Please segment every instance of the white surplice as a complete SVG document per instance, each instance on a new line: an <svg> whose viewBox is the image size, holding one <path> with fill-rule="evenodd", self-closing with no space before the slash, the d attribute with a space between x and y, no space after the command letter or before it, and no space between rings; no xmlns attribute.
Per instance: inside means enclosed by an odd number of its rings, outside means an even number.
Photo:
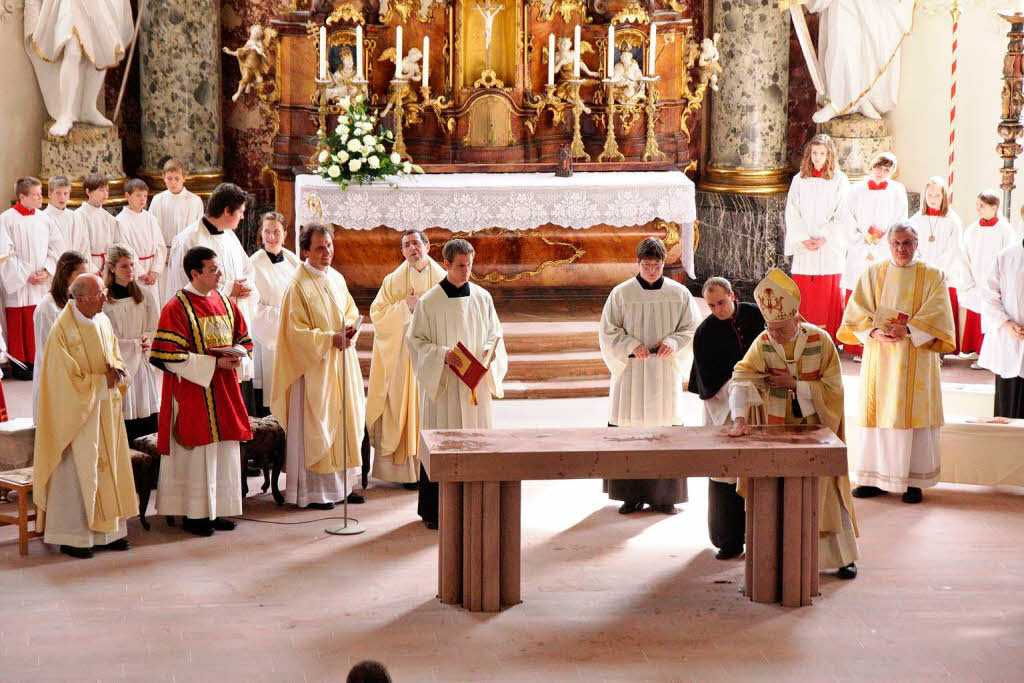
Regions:
<svg viewBox="0 0 1024 683"><path fill-rule="evenodd" d="M58 255L70 250L82 252L83 244L83 238L81 233L78 229L74 211L68 208L60 209L50 204L43 210L45 214L51 218L58 227L62 239Z"/></svg>
<svg viewBox="0 0 1024 683"><path fill-rule="evenodd" d="M660 289L644 289L635 277L615 286L606 302L601 318L599 339L602 356L612 375L611 380L609 423L620 427L637 426L665 426L681 424L683 349L691 343L700 320L692 297L687 289L677 282L663 277ZM656 348L662 341L673 347L675 353L664 359L656 359ZM652 350L651 357L645 360L630 357L637 346L645 346Z"/></svg>
<svg viewBox="0 0 1024 683"><path fill-rule="evenodd" d="M59 228L45 212L35 211L32 215L23 216L12 207L0 214L0 258L7 257L0 266L0 276L3 284L5 308L35 306L47 295L59 256L58 250L61 243ZM52 277L40 284L28 284L28 277L39 270L46 270ZM43 353L41 346L37 352Z"/></svg>
<svg viewBox="0 0 1024 683"><path fill-rule="evenodd" d="M157 490L156 509L160 515L183 515L192 519L203 519L238 515L242 513L240 449L239 441L221 441L192 448L181 446L173 436L170 440L170 454L162 457ZM168 369L183 379L209 388L216 368L216 357L190 353L186 362L167 364ZM177 421L178 403L172 399L171 412L171 425ZM185 290L203 297L189 284Z"/></svg>
<svg viewBox="0 0 1024 683"><path fill-rule="evenodd" d="M136 212L125 206L116 218L118 227L115 240L128 245L134 250L137 258L134 270L135 277L140 287L152 296L155 302L163 303L160 299L159 278L151 285L146 285L137 279L146 273L153 273L158 276L164 271L166 260L166 252L159 224L153 214L145 210Z"/></svg>
<svg viewBox="0 0 1024 683"><path fill-rule="evenodd" d="M998 254L988 277L983 295L982 325L987 333L977 363L982 367L1005 379L1024 377L1024 341L1018 339L1002 326L1009 321L1024 326L1024 245L1019 241Z"/></svg>
<svg viewBox="0 0 1024 683"><path fill-rule="evenodd" d="M262 401L265 408L270 406L274 351L280 318L281 303L284 293L301 262L293 252L287 249L282 249L283 260L277 263L273 263L265 250L261 249L252 255L249 259L253 269L255 286L260 295L249 331L254 343L253 359L254 365L253 387L263 391Z"/></svg>
<svg viewBox="0 0 1024 683"><path fill-rule="evenodd" d="M48 293L36 307L33 316L35 347L40 354L44 349L51 330L62 310L58 308L51 294ZM33 367L33 378L32 382L33 394L33 422L37 419L38 405L38 395L42 363L35 363Z"/></svg>
<svg viewBox="0 0 1024 683"><path fill-rule="evenodd" d="M923 214L919 211L910 218L918 233L918 246L917 253L920 259L944 272L949 287L956 287L960 286L963 259L962 254L963 232L961 220L955 211L950 208L945 216L931 216Z"/></svg>
<svg viewBox="0 0 1024 683"><path fill-rule="evenodd" d="M80 247L84 256L92 262L94 272L102 272L105 262L106 253L109 247L114 243L118 230L116 219L104 209L95 207L85 201L75 212L76 229L80 232Z"/></svg>
<svg viewBox="0 0 1024 683"><path fill-rule="evenodd" d="M144 300L137 304L130 296L119 299L108 298L102 309L110 320L118 342L118 347L131 383L123 398L122 406L124 418L130 420L149 417L159 411L161 392L159 384L159 371L149 363L149 353L141 348L141 338L145 337L152 343L158 324L160 312L152 293L144 290Z"/></svg>
<svg viewBox="0 0 1024 683"><path fill-rule="evenodd" d="M887 239L888 230L895 222L908 218L908 200L905 187L900 183L890 179L884 189L870 190L866 179L852 185L847 197L847 205L850 217L846 260L840 283L842 290L854 291L862 273L871 265L888 258L889 250ZM867 235L872 226L884 233L873 245Z"/></svg>
<svg viewBox="0 0 1024 683"><path fill-rule="evenodd" d="M791 272L795 274L822 275L834 275L842 272L847 245L849 216L846 204L849 181L843 172L836 168L832 179L805 177L798 174L793 178L788 195L785 213L786 229L784 248L785 255L793 257ZM820 249L813 251L807 249L802 243L808 239L824 237L827 241Z"/></svg>
<svg viewBox="0 0 1024 683"><path fill-rule="evenodd" d="M994 226L981 226L978 221L973 222L964 232L962 253L962 278L958 294L959 304L976 313L983 313L984 287L996 263L997 254L1021 239L1009 222L1001 217Z"/></svg>
<svg viewBox="0 0 1024 683"><path fill-rule="evenodd" d="M156 218L160 228L166 253L165 262L169 257L174 238L188 227L200 220L204 212L204 207L202 199L187 189L183 189L180 193L174 194L167 190L162 191L153 197L148 211ZM166 291L166 269L157 282L161 292L157 302L164 303L177 291Z"/></svg>
<svg viewBox="0 0 1024 683"><path fill-rule="evenodd" d="M406 338L413 369L419 384L421 429L492 428L492 397L502 398L504 394L502 384L508 364L501 328L490 293L478 286L469 282L470 296L449 298L441 286L432 287L420 300L413 315ZM453 348L460 342L483 363L489 351L493 353L488 372L481 379L476 391L477 405L472 404L470 389L458 378L444 362L445 353Z"/></svg>

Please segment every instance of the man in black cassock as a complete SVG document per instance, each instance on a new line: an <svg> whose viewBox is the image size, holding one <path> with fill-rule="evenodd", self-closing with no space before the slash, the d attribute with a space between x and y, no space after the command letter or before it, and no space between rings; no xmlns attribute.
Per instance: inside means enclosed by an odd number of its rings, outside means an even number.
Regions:
<svg viewBox="0 0 1024 683"><path fill-rule="evenodd" d="M712 313L697 328L693 343L694 358L688 388L690 392L698 394L703 401L705 425L724 425L730 423L729 388L734 366L741 360L752 343L765 328L764 319L756 304L735 302L731 283L724 278L714 276L703 285L703 296ZM709 478L708 524L711 541L719 550L716 557L723 560L738 556L743 552L745 525L744 499L735 491L735 479Z"/></svg>

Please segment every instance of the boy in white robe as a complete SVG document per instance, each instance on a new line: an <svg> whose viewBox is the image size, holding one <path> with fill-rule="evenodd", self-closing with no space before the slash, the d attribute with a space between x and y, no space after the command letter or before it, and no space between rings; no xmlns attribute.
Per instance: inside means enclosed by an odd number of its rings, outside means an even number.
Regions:
<svg viewBox="0 0 1024 683"><path fill-rule="evenodd" d="M109 186L106 177L100 174L89 174L83 182L87 200L75 211L76 228L80 233L78 248L86 256L92 259L93 272L102 273L105 263L106 250L114 243L117 232L117 220L102 207L109 197Z"/></svg>
<svg viewBox="0 0 1024 683"><path fill-rule="evenodd" d="M491 397L503 398L502 384L508 364L501 328L490 293L469 281L476 252L468 241L453 238L443 246L442 253L447 276L418 300L406 337L412 367L418 383L420 400L420 429L457 429L490 428L493 420ZM431 482L421 464L418 512L428 529L437 529L439 496L437 482ZM473 392L454 372L462 363L453 350L460 343L488 369Z"/></svg>
<svg viewBox="0 0 1024 683"><path fill-rule="evenodd" d="M178 234L201 219L204 212L204 205L201 198L185 188L185 166L181 161L172 158L166 161L162 170L164 182L167 188L153 197L149 210L157 220L160 227L167 260L169 258L173 241ZM158 285L161 295L159 300L162 304L173 295L175 291L168 291L166 284L166 270L160 276Z"/></svg>
<svg viewBox="0 0 1024 683"><path fill-rule="evenodd" d="M124 188L127 204L117 216L117 229L115 241L128 245L135 252L135 279L147 295L152 297L155 302L159 297L158 280L165 266L166 254L160 227L155 217L145 208L148 197L148 186L141 179L131 179L126 183Z"/></svg>
<svg viewBox="0 0 1024 683"><path fill-rule="evenodd" d="M75 219L75 212L67 208L71 192L71 182L66 176L56 176L49 179L47 186L48 204L43 212L56 223L60 231L61 243L57 250L58 255L70 250L81 251L83 244Z"/></svg>
<svg viewBox="0 0 1024 683"><path fill-rule="evenodd" d="M999 253L986 284L983 305L983 322L988 332L978 360L978 365L995 373L995 395L994 416L1015 419L1024 419L1024 243L1018 238L1017 242Z"/></svg>
<svg viewBox="0 0 1024 683"><path fill-rule="evenodd" d="M680 284L663 276L664 264L667 253L664 243L656 238L647 238L640 242L636 250L639 274L613 288L604 307L599 328L599 339L602 356L611 373L610 410L608 425L617 427L681 425L682 377L682 352L691 342L700 321L696 306L688 290ZM678 479L614 479L605 481L605 489L611 499L623 501L618 511L623 514L635 512L649 504L653 510L667 514L678 513L674 504L687 501L686 478Z"/></svg>

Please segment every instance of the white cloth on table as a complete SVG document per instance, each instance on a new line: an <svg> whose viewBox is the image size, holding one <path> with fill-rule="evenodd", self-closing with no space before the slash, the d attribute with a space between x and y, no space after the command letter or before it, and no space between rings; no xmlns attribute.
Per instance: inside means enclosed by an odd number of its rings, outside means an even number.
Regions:
<svg viewBox="0 0 1024 683"><path fill-rule="evenodd" d="M305 377L300 377L291 387L289 395L289 416L287 428L286 464L285 501L303 508L312 503L335 503L343 501L346 482L343 475L347 475L347 489L350 493L357 487L361 477L361 467L355 467L324 474L313 473L306 468L304 450L304 427Z"/></svg>
<svg viewBox="0 0 1024 683"><path fill-rule="evenodd" d="M977 220L969 226L964 232L962 253L963 257L961 286L958 290L959 305L975 313L983 313L984 288L995 265L999 253L1022 239L1004 218L1000 218L994 226L981 226Z"/></svg>
<svg viewBox="0 0 1024 683"><path fill-rule="evenodd" d="M1019 242L999 252L990 271L982 295L982 326L987 332L977 363L982 367L1005 379L1024 377L1024 342L1002 326L1009 321L1024 326L1024 244Z"/></svg>
<svg viewBox="0 0 1024 683"><path fill-rule="evenodd" d="M283 296L300 262L297 256L290 250L282 249L283 260L274 264L262 248L250 257L254 275L255 286L259 294L259 299L249 332L254 342L253 360L254 366L253 387L263 391L263 405L269 408L272 388L274 349L280 321L280 313Z"/></svg>
<svg viewBox="0 0 1024 683"><path fill-rule="evenodd" d="M80 243L78 248L85 257L90 260L94 272L102 272L105 262L105 256L108 249L114 242L118 231L117 220L104 209L93 206L85 201L75 212L76 229L78 230Z"/></svg>
<svg viewBox="0 0 1024 683"><path fill-rule="evenodd" d="M866 179L852 185L847 196L847 205L850 217L846 261L840 283L842 289L854 291L862 273L872 264L888 257L890 252L886 236L893 223L908 218L908 200L905 187L900 183L890 179L884 189L870 190ZM875 244L871 244L866 238L871 226L885 234Z"/></svg>
<svg viewBox="0 0 1024 683"><path fill-rule="evenodd" d="M917 256L926 263L942 270L945 275L949 287L958 287L961 280L963 259L962 255L963 233L961 219L955 211L950 208L945 216L929 216L918 211L910 219L918 231L918 241Z"/></svg>
<svg viewBox="0 0 1024 683"><path fill-rule="evenodd" d="M151 291L144 291L143 302L137 303L130 296L120 299L109 298L103 305L103 311L109 318L118 342L118 347L130 381L122 403L123 415L126 420L146 418L159 411L161 390L158 385L159 371L149 363L149 353L141 348L141 338L145 337L152 343L157 329L160 311Z"/></svg>
<svg viewBox="0 0 1024 683"><path fill-rule="evenodd" d="M4 293L4 305L8 308L34 306L40 302L49 290L62 242L58 226L43 211L36 211L30 216L21 215L16 209L10 208L0 214L0 258L7 257L0 265L0 272ZM28 284L28 277L41 270L45 270L52 276L41 284Z"/></svg>
<svg viewBox="0 0 1024 683"><path fill-rule="evenodd" d="M166 260L166 249L157 219L148 211L135 212L125 206L117 217L117 229L114 241L126 244L132 248L137 258L134 269L136 279L147 273L154 273L159 277L151 286L138 281L139 286L151 293L155 301L162 304L160 299L159 276L164 271Z"/></svg>
<svg viewBox="0 0 1024 683"><path fill-rule="evenodd" d="M35 346L40 358L51 330L61 312L57 306L51 294L47 294L37 306L33 315ZM36 419L38 408L38 394L42 365L41 361L33 365L32 393L33 409L33 423Z"/></svg>
<svg viewBox="0 0 1024 683"><path fill-rule="evenodd" d="M784 247L785 255L793 257L791 270L793 274L830 275L842 273L847 245L849 216L846 204L849 182L846 175L837 168L831 179L804 177L798 174L793 178L787 198L785 213L786 229ZM808 250L803 241L823 237L827 240L822 247L814 251Z"/></svg>

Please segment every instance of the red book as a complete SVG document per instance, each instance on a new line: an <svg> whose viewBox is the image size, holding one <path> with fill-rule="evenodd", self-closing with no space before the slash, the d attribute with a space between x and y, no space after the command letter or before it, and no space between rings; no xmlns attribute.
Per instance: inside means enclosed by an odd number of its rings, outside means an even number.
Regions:
<svg viewBox="0 0 1024 683"><path fill-rule="evenodd" d="M481 379L489 369L471 353L460 341L452 351L459 360L459 368L453 368L453 371L460 380L470 388L472 404L477 406L476 389ZM485 363L490 361L490 352L485 359Z"/></svg>
<svg viewBox="0 0 1024 683"><path fill-rule="evenodd" d="M876 244L885 234L885 232L875 226L871 226L868 230L866 237L867 241L872 244Z"/></svg>

